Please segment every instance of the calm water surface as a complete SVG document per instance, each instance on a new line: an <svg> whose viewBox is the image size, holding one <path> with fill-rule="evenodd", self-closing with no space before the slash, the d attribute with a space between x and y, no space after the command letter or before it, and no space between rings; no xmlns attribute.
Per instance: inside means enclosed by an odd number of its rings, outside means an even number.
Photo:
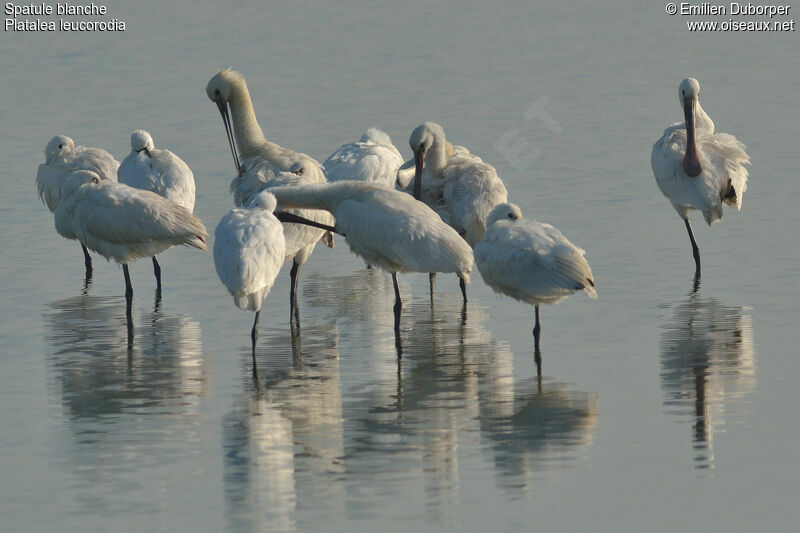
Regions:
<svg viewBox="0 0 800 533"><path fill-rule="evenodd" d="M128 23L123 34L3 34L2 179L5 185L0 214L3 229L0 385L0 511L4 531L387 531L427 530L658 531L788 531L800 521L796 498L800 482L800 411L796 397L800 222L796 161L800 61L796 33L687 33L683 18L666 16L663 5L621 2L544 4L467 2L327 5L319 3L108 3L109 14ZM426 274L401 276L405 304L399 340L392 334L392 279L349 254L341 238L333 251L320 246L302 270L299 324L289 324L287 272L282 272L262 312L258 387L250 377L249 314L237 310L214 273L212 257L193 249L172 249L161 256L165 290L158 299L149 261L133 265L133 328L126 322L121 268L97 258L93 280L85 284L79 246L55 235L52 217L36 198L33 182L46 143L55 133L126 156L131 129L142 127L191 164L198 185L197 213L211 231L232 203L227 190L233 168L216 108L205 96L204 85L218 68L232 65L247 75L258 117L268 137L321 159L374 124L385 129L408 157L407 134L424 119L441 122L453 142L467 146L497 168L515 201L528 216L552 223L586 251L599 287L597 302L579 295L542 311L543 377L537 378L533 359L531 307L494 295L475 272L464 309L455 277L439 276L432 304ZM699 286L692 283L693 265L684 226L657 189L649 166L650 147L669 123L682 120L675 87L688 74L701 80L703 105L720 129L746 142L754 164L742 212L729 211L714 229L693 218L705 268Z"/></svg>

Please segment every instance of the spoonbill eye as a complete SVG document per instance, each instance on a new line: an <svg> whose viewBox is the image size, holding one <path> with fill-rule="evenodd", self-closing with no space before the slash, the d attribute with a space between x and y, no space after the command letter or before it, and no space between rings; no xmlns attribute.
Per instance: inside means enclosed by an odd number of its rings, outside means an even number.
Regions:
<svg viewBox="0 0 800 533"><path fill-rule="evenodd" d="M59 149L63 148L64 145L63 144L59 144Z"/></svg>

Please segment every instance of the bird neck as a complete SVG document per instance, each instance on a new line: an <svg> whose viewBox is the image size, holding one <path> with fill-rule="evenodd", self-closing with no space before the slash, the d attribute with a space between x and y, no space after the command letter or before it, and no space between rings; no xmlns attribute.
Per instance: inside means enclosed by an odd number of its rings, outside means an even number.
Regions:
<svg viewBox="0 0 800 533"><path fill-rule="evenodd" d="M715 129L714 123L707 113L703 109L698 100L695 107L695 127L698 132L705 134L713 134Z"/></svg>
<svg viewBox="0 0 800 533"><path fill-rule="evenodd" d="M425 156L425 167L429 175L440 178L442 172L446 165L447 156L446 155L446 142L444 137L437 135L434 139L434 141Z"/></svg>
<svg viewBox="0 0 800 533"><path fill-rule="evenodd" d="M243 159L255 154L258 148L265 140L262 130L258 123L249 93L245 82L232 84L232 92L228 101L233 122L234 135L240 152Z"/></svg>

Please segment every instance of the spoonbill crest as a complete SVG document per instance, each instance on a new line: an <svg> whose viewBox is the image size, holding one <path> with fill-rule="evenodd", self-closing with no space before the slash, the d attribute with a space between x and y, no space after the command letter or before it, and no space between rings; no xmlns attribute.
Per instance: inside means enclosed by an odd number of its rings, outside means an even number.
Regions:
<svg viewBox="0 0 800 533"><path fill-rule="evenodd" d="M45 149L45 163L39 165L36 180L36 184L39 197L51 212L55 212L62 198L62 189L65 181L72 171L79 170L87 170L95 172L102 179L117 180L117 170L120 165L111 154L101 148L89 148L75 145L74 141L69 137L61 135L57 135L50 140ZM87 279L91 276L92 270L91 258L85 246L81 244L84 256Z"/></svg>
<svg viewBox="0 0 800 533"><path fill-rule="evenodd" d="M175 203L184 207L191 212L195 203L195 184L192 172L186 163L176 155L167 150L155 148L153 140L148 131L136 129L131 136L131 152L121 163L117 172L119 182L134 188L151 191ZM161 270L155 254L152 259L158 290L161 290Z"/></svg>
<svg viewBox="0 0 800 533"><path fill-rule="evenodd" d="M520 208L509 202L495 206L486 220L487 230L482 239L474 248L476 265L484 281L496 292L535 306L535 325L533 331L538 369L541 373L541 359L538 351L541 328L539 316L539 304L556 304L575 292L582 291L592 298L597 299L594 280L590 266L584 257L585 252L570 242L554 226L523 218Z"/></svg>
<svg viewBox="0 0 800 533"><path fill-rule="evenodd" d="M688 211L695 209L700 210L709 226L723 217L722 204L741 210L743 193L747 190L748 171L746 167L750 162L745 146L732 135L725 133L715 133L714 124L699 103L700 86L695 78L685 78L679 86L679 101L683 109L685 121L671 125L653 146L651 153L651 163L656 182L662 193L667 197L678 214L684 221L691 243L696 266L696 277L700 276L700 253L688 217Z"/></svg>
<svg viewBox="0 0 800 533"><path fill-rule="evenodd" d="M276 198L268 192L263 191L252 196L246 206L232 209L220 221L216 228L213 252L215 268L219 278L233 296L234 302L237 308L256 312L251 332L253 367L254 376L257 376L255 350L258 333L258 322L262 303L272 287L284 260L285 252L284 230L280 222L272 213L276 207Z"/></svg>
<svg viewBox="0 0 800 533"><path fill-rule="evenodd" d="M122 265L126 286L126 298L129 312L133 293L127 264L141 257L153 256L174 245L187 245L207 251L205 239L208 235L201 221L188 210L150 191L139 190L110 180L102 180L94 171L74 171L67 179L62 190L62 200L55 213L55 226L59 234L69 239L76 239L95 252Z"/></svg>

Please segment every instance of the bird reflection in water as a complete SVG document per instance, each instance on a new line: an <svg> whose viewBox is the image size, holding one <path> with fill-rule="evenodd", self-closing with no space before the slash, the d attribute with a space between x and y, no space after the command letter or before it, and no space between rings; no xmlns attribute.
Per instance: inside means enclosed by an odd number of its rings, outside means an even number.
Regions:
<svg viewBox="0 0 800 533"><path fill-rule="evenodd" d="M664 406L671 412L693 418L692 437L695 465L699 469L713 468L715 460L713 439L715 431L719 431L724 422L725 411L742 400L756 389L756 369L753 347L752 321L749 307L732 307L724 305L714 298L706 298L701 296L699 278L696 278L691 292L686 300L675 306L671 320L663 324L660 344L662 388L665 394Z"/></svg>
<svg viewBox="0 0 800 533"><path fill-rule="evenodd" d="M301 330L294 324L278 329L262 328L262 342L257 349L259 360L259 383L254 383L249 374L250 350L242 350L241 359L244 393L236 399L232 411L223 417L224 480L228 522L231 529L255 529L268 525L271 531L296 530L295 511L302 506L305 513L328 517L341 515L344 508L344 495L340 479L343 474L343 427L337 327L332 323L303 326Z"/></svg>
<svg viewBox="0 0 800 533"><path fill-rule="evenodd" d="M50 347L48 356L49 386L60 398L63 407L67 439L55 437L64 449L58 456L64 458L64 468L76 474L76 482L71 489L88 511L129 511L138 506L153 504L152 496L142 492L137 482L142 475L152 476L153 483L166 482L182 464L182 460L201 444L196 427L207 385L206 362L202 347L200 326L192 317L168 315L159 309L141 313L134 342L128 343L129 329L120 297L78 296L52 302L44 312L45 340ZM103 483L104 490L97 490L98 483Z"/></svg>

